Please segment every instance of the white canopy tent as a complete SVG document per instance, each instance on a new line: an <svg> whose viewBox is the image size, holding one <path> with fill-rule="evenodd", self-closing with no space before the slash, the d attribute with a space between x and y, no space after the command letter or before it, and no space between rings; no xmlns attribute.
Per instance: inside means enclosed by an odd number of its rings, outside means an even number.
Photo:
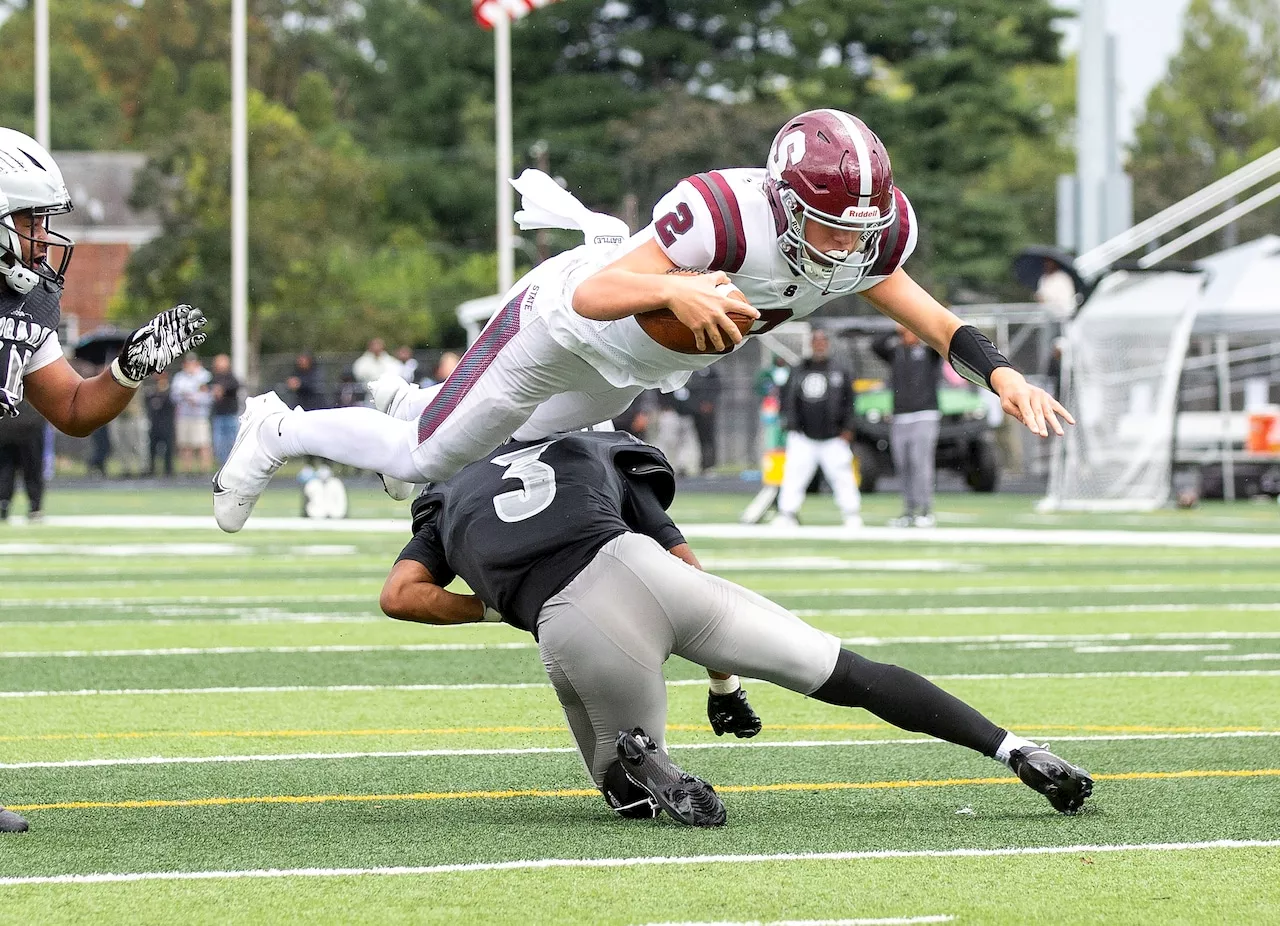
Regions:
<svg viewBox="0 0 1280 926"><path fill-rule="evenodd" d="M1201 260L1182 271L1113 272L1103 279L1067 329L1064 401L1080 422L1058 446L1044 508L1115 509L1156 508L1169 498L1175 430L1179 446L1207 446L1222 463L1227 497L1234 487L1234 445L1244 440L1245 413L1231 411L1230 352L1244 348L1260 356L1280 353L1280 236L1270 235ZM1213 337L1214 356L1193 361L1201 367L1216 366L1220 404L1217 412L1178 415L1179 387L1191 338Z"/></svg>

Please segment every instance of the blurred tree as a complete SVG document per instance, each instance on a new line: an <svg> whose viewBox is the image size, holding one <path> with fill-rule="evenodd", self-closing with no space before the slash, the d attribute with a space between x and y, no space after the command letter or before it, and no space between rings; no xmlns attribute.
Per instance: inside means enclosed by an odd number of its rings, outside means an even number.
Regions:
<svg viewBox="0 0 1280 926"><path fill-rule="evenodd" d="M1136 138L1130 152L1129 170L1134 177L1136 218L1146 218L1280 145L1280 7L1271 0L1192 0L1186 14L1182 46L1170 63L1167 79L1156 85L1148 97L1145 116L1136 129ZM1280 227L1280 204L1273 203L1240 220L1234 233L1241 242ZM1223 246L1211 238L1184 253L1182 257L1201 256Z"/></svg>
<svg viewBox="0 0 1280 926"><path fill-rule="evenodd" d="M358 347L374 331L396 331L396 338L424 344L447 325L455 298L482 294L493 267L435 249L414 230L389 228L381 219L380 188L366 153L344 133L331 135L329 144L320 145L291 111L253 92L249 109L251 215L250 230L251 340L262 350L288 350L300 345L337 349ZM164 148L158 150L134 192L139 204L160 210L163 234L137 251L130 264L127 290L113 310L117 318L142 318L156 307L182 299L203 306L211 319L211 348L226 350L229 334L229 121L225 106L214 113L192 108Z"/></svg>

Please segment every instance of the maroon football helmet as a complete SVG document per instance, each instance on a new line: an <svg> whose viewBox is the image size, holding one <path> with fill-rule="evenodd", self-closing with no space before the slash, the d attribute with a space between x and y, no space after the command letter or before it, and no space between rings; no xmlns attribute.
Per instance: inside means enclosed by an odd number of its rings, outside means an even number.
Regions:
<svg viewBox="0 0 1280 926"><path fill-rule="evenodd" d="M799 114L782 127L772 144L767 165L766 192L773 207L779 233L778 242L782 254L793 270L827 292L848 292L855 288L877 261L883 234L896 220L896 198L889 155L880 139L860 119L838 110L820 109ZM819 250L806 240L806 227L811 221L835 230L858 233L855 248L845 251Z"/></svg>

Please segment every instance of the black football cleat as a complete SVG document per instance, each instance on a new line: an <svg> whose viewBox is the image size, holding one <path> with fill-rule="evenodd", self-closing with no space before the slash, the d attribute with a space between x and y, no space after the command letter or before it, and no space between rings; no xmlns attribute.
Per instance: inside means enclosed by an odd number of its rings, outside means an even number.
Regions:
<svg viewBox="0 0 1280 926"><path fill-rule="evenodd" d="M619 759L627 777L650 794L660 807L680 823L693 826L708 827L725 825L727 817L723 803L709 783L686 773L673 764L664 751L638 727L629 732L620 732L616 742Z"/></svg>
<svg viewBox="0 0 1280 926"><path fill-rule="evenodd" d="M1073 765L1048 751L1045 747L1032 746L1013 750L1010 754L1009 766L1024 784L1045 796L1056 811L1065 814L1074 814L1081 810L1085 800L1092 794L1093 780L1087 771Z"/></svg>
<svg viewBox="0 0 1280 926"><path fill-rule="evenodd" d="M0 833L17 833L26 832L29 828L27 821L19 815L0 806Z"/></svg>
<svg viewBox="0 0 1280 926"><path fill-rule="evenodd" d="M731 693L722 695L709 692L707 708L708 718L714 733L718 736L730 733L739 738L749 738L758 734L762 728L762 721L749 704L744 689L740 688Z"/></svg>

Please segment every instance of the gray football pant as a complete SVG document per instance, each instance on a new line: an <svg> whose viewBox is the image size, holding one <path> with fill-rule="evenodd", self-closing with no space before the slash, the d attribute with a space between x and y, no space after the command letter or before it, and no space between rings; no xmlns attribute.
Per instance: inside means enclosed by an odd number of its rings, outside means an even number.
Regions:
<svg viewBox="0 0 1280 926"><path fill-rule="evenodd" d="M904 512L911 514L924 514L932 511L935 480L935 456L939 430L939 419L930 419L907 421L892 420L890 434L891 452L895 469L903 482Z"/></svg>
<svg viewBox="0 0 1280 926"><path fill-rule="evenodd" d="M838 638L812 627L777 604L724 579L698 571L667 552L648 536L626 533L608 542L578 576L542 607L538 625L540 653L586 767L598 786L616 756L615 743L619 731L640 727L662 746L668 710L662 665L672 653L713 670L767 680L803 694L811 694L827 681L834 669L840 646Z"/></svg>

